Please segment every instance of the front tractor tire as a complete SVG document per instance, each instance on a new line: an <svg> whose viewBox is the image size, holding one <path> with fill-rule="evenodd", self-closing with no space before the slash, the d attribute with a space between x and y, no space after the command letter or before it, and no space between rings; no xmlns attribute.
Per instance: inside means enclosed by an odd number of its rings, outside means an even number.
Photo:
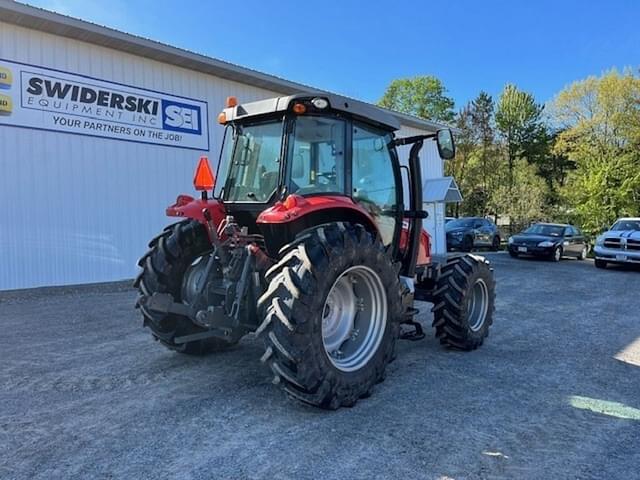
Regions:
<svg viewBox="0 0 640 480"><path fill-rule="evenodd" d="M176 302L182 302L183 280L190 266L199 258L212 251L204 226L196 221L184 221L168 226L148 244L150 248L141 258L138 263L142 270L134 282L134 286L142 296L150 296L154 293L170 293ZM170 313L166 314L150 310L139 303L137 305L142 313L145 326L149 327L154 338L169 349L185 354L200 355L227 348L231 343L221 339L213 338L182 343L174 342L177 337L205 331L202 327L195 325L189 318Z"/></svg>
<svg viewBox="0 0 640 480"><path fill-rule="evenodd" d="M280 251L280 260L265 274L269 286L257 305L265 318L257 332L264 337L266 348L262 360L274 373L274 383L281 385L289 396L308 404L328 409L354 405L358 399L369 396L375 384L383 381L386 366L394 358L402 312L402 290L399 282L398 269L380 241L360 225L339 222L326 224L304 231Z"/></svg>
<svg viewBox="0 0 640 480"><path fill-rule="evenodd" d="M434 294L432 311L434 315L433 325L436 330L436 336L441 344L449 348L468 351L478 348L487 336L493 320L495 297L495 281L488 261L482 257L474 255L465 255L449 258L441 269Z"/></svg>

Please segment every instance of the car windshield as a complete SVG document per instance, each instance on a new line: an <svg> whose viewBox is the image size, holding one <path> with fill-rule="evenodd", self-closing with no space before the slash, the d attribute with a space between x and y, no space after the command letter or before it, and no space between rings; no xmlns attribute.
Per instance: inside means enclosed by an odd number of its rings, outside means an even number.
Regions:
<svg viewBox="0 0 640 480"><path fill-rule="evenodd" d="M611 227L611 231L640 231L640 220L619 220Z"/></svg>
<svg viewBox="0 0 640 480"><path fill-rule="evenodd" d="M232 152L225 144L221 158L221 173L226 180L223 188L222 196L225 201L255 202L264 202L268 201L277 188L280 169L280 161L283 126L283 121L272 122L236 126Z"/></svg>
<svg viewBox="0 0 640 480"><path fill-rule="evenodd" d="M531 234L556 237L560 237L564 234L565 227L561 226L557 226L540 224L536 224L531 226L524 231L525 234Z"/></svg>
<svg viewBox="0 0 640 480"><path fill-rule="evenodd" d="M446 223L446 227L447 229L458 228L463 228L472 227L474 223L474 219L466 218L461 218L463 219L458 219L452 220Z"/></svg>

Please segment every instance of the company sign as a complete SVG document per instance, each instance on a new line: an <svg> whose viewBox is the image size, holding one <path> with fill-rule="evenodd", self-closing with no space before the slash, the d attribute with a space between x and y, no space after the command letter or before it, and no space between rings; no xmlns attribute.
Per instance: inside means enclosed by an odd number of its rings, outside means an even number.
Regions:
<svg viewBox="0 0 640 480"><path fill-rule="evenodd" d="M122 140L209 151L208 114L206 102L135 87L56 70L7 61L0 59L0 125L7 125Z"/></svg>

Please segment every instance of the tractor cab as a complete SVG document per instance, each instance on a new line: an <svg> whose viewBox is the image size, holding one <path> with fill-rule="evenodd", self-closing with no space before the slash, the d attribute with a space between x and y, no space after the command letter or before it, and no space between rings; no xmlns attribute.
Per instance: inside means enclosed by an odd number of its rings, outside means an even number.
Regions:
<svg viewBox="0 0 640 480"><path fill-rule="evenodd" d="M395 256L409 243L407 235L402 235L402 227L416 217L413 211L422 209L420 201L416 203L406 217L404 198L418 200L415 193L403 191L402 172L396 148L395 133L400 127L398 120L391 114L377 107L334 95L317 96L300 94L240 105L234 97L227 99L227 107L219 114L218 121L225 126L224 140L218 164L214 197L223 203L226 212L252 233L263 235L268 251L273 254L301 231L320 222L341 221L358 222L380 237L384 245L393 247ZM423 237L418 247L425 246L429 239ZM422 252L419 258L426 259L429 252ZM453 149L452 138L449 145Z"/></svg>

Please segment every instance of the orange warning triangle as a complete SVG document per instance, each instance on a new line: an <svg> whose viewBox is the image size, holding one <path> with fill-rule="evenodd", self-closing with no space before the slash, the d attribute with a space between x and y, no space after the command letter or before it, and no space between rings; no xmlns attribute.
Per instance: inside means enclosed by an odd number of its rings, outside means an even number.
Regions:
<svg viewBox="0 0 640 480"><path fill-rule="evenodd" d="M196 190L200 191L213 189L215 183L215 179L208 161L208 159L206 156L202 156L199 161L195 174L193 182Z"/></svg>

